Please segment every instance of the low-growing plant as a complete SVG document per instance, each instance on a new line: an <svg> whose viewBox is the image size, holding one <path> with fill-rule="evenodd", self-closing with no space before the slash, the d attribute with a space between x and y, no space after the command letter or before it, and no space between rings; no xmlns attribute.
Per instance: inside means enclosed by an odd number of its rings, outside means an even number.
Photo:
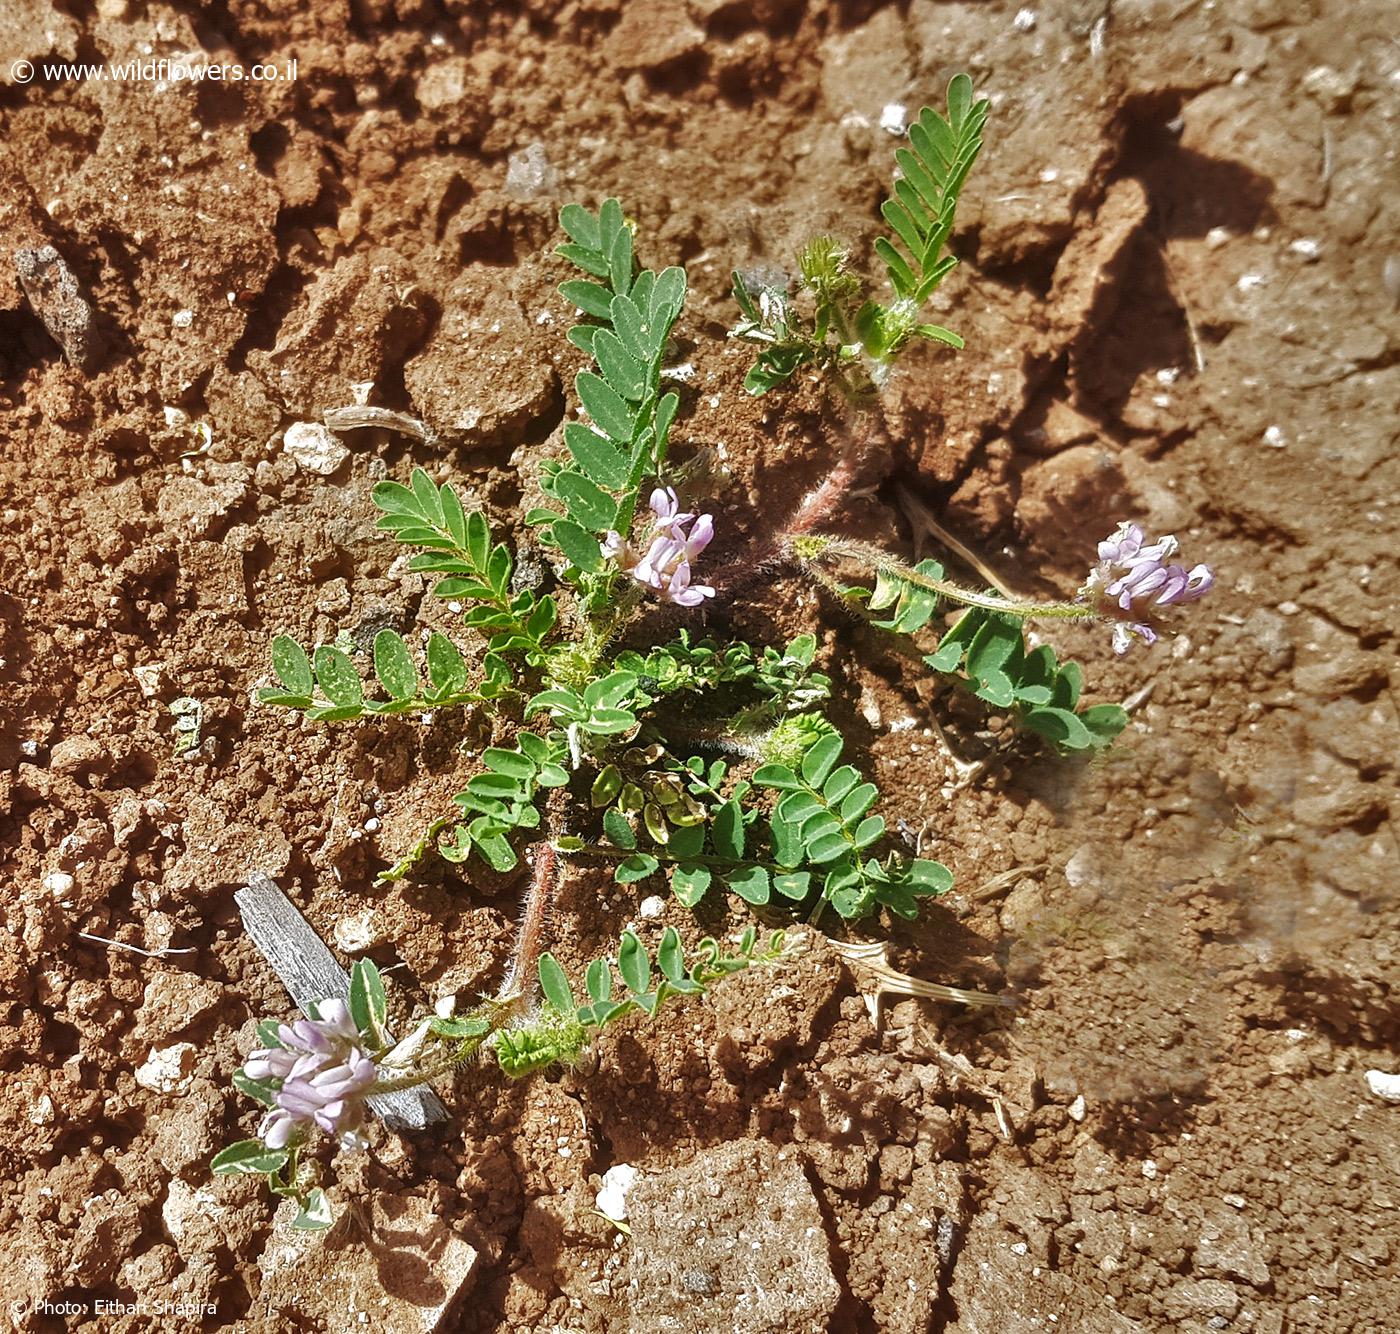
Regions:
<svg viewBox="0 0 1400 1334"><path fill-rule="evenodd" d="M662 882L687 909L724 891L759 909L854 922L882 911L913 919L921 899L948 891L952 873L891 837L877 787L859 768L827 710L832 681L818 669L814 634L763 646L668 626L737 595L757 571L785 569L808 579L896 642L919 641L951 607L957 619L915 654L928 669L1063 753L1105 747L1124 727L1127 715L1114 703L1082 704L1082 669L1024 641L1026 621L1097 620L1113 625L1115 650L1155 639L1162 609L1204 595L1212 573L1171 564L1175 539L1152 541L1126 522L1098 548L1098 560L1074 600L1020 600L952 582L932 559L913 564L837 531L861 460L850 451L784 522L705 576L709 547L724 521L690 506L669 449L681 402L662 374L687 291L684 270L638 265L634 229L615 198L595 212L567 204L559 253L583 272L559 288L584 316L567 337L591 359L573 383L583 418L563 425L561 454L542 466L542 502L518 517L552 565L551 590L525 570L482 513L424 471L373 488L381 528L415 552L410 569L433 576L438 598L465 605L463 623L481 642L471 655L439 631L426 635L421 654L393 629L372 641L370 687L352 646L273 640L274 685L261 699L323 723L472 706L492 721L492 742L446 812L382 879L402 878L431 854L508 874L525 858L535 867L512 968L499 994L463 1015L425 1017L396 1045L385 1036L383 992L372 964L357 963L349 1005L329 1000L298 1024L262 1026L263 1045L235 1082L270 1109L260 1136L223 1151L215 1170L265 1174L272 1189L301 1199L303 1227L329 1218L303 1150L314 1128L355 1143L366 1097L443 1076L462 1061L489 1054L508 1077L576 1059L593 1034L634 1010L652 1014L668 996L696 995L726 972L782 957L780 936L760 947L751 928L731 955L709 938L688 956L669 927L652 963L636 934L625 934L615 958L588 966L581 1004L541 939L561 860L608 864L617 883ZM958 198L980 148L988 109L962 75L950 84L946 117L925 108L896 157L900 174L883 211L894 233L876 243L893 295L887 303L866 297L841 248L824 237L802 252L800 298L734 281L744 319L734 334L763 348L745 383L756 394L771 391L804 366L827 374L854 403L868 402L915 339L961 347L958 335L921 320L924 303L957 261L947 252Z"/></svg>

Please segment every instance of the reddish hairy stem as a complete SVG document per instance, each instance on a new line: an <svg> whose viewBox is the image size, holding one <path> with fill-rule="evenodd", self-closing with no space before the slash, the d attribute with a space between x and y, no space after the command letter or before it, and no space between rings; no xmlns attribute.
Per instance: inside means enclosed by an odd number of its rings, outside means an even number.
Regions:
<svg viewBox="0 0 1400 1334"><path fill-rule="evenodd" d="M785 528L784 537L799 536L809 533L814 527L830 518L850 488L856 473L856 451L848 449L822 484L807 495Z"/></svg>
<svg viewBox="0 0 1400 1334"><path fill-rule="evenodd" d="M791 538L808 534L816 526L830 519L845 499L855 478L859 457L858 449L848 448L820 486L808 493L788 522L777 530L776 535L760 537L754 546L709 573L712 582L730 595L770 570L775 562L784 562L790 559L789 543Z"/></svg>
<svg viewBox="0 0 1400 1334"><path fill-rule="evenodd" d="M516 950L509 969L497 997L499 1001L512 1001L517 1004L526 1003L533 995L539 959L543 943L543 930L548 908L558 884L559 871L557 854L549 840L536 845L533 877L526 897L517 936Z"/></svg>

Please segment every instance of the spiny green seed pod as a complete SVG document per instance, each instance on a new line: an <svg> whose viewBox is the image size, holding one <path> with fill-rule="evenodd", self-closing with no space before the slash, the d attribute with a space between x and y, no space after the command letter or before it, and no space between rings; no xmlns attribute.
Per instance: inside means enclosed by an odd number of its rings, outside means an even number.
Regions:
<svg viewBox="0 0 1400 1334"><path fill-rule="evenodd" d="M574 1016L562 1014L546 1003L536 1013L517 1025L497 1031L492 1041L497 1061L504 1073L513 1079L554 1064L574 1065L578 1062L587 1043L587 1030Z"/></svg>
<svg viewBox="0 0 1400 1334"><path fill-rule="evenodd" d="M820 715L808 713L795 715L785 719L758 740L755 750L761 762L782 764L792 768L797 767L808 750L824 735L834 730Z"/></svg>

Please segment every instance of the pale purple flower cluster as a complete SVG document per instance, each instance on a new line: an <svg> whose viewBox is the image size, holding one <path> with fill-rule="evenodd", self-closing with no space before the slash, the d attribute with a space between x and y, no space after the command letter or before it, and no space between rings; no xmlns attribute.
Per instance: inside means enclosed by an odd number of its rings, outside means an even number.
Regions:
<svg viewBox="0 0 1400 1334"><path fill-rule="evenodd" d="M252 1080L281 1079L282 1085L275 1095L276 1107L266 1116L260 1133L269 1149L285 1148L297 1133L313 1124L351 1144L358 1142L357 1132L362 1122L364 1095L376 1078L376 1064L359 1046L359 1034L345 1002L331 999L319 1003L320 1020L303 1019L278 1026L279 1047L253 1051L242 1072Z"/></svg>
<svg viewBox="0 0 1400 1334"><path fill-rule="evenodd" d="M1095 599L1115 616L1125 613L1145 618L1149 613L1147 604L1158 607L1191 602L1203 597L1213 585L1214 575L1210 568L1202 563L1189 570L1180 565L1167 563L1180 550L1176 537L1168 535L1148 544L1141 528L1125 521L1105 540L1098 544L1099 561L1081 590L1082 598ZM1126 652L1135 637L1150 645L1159 637L1147 619L1132 621L1121 618L1114 627L1113 646L1118 655Z"/></svg>
<svg viewBox="0 0 1400 1334"><path fill-rule="evenodd" d="M602 553L637 580L678 605L689 607L697 606L715 594L713 587L691 583L691 564L713 539L713 520L710 514L679 513L679 502L673 488L654 489L649 504L655 518L646 552L639 557L629 541L613 530L608 532L602 544Z"/></svg>

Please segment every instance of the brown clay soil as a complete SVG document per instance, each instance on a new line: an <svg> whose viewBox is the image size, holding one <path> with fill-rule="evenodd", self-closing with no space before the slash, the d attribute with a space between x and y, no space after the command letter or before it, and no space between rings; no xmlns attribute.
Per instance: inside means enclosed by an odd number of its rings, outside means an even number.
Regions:
<svg viewBox="0 0 1400 1334"><path fill-rule="evenodd" d="M583 0L483 5L461 0L6 0L0 28L0 255L52 243L92 303L93 319L55 287L35 299L70 345L67 363L13 276L0 280L0 1060L0 1293L15 1329L1067 1331L1395 1329L1400 1303L1400 1114L1364 1077L1398 1069L1395 614L1400 374L1400 49L1388 0L907 0ZM934 101L963 68L994 105L954 245L964 261L937 302L969 348L910 355L884 398L881 444L844 528L910 555L919 539L896 496L904 485L1018 588L1068 592L1120 516L1178 536L1220 579L1174 640L1115 661L1099 631L1055 634L1105 700L1151 688L1118 746L1090 763L1004 747L876 636L785 576L708 623L765 642L816 627L839 721L886 793L884 813L957 873L956 891L888 935L906 972L1015 996L1014 1011L888 998L874 1026L855 978L817 937L797 959L602 1043L597 1069L508 1087L476 1070L445 1090L453 1121L403 1138L375 1125L369 1158L341 1158L337 1200L360 1199L358 1218L300 1256L257 1182L209 1178L210 1154L256 1127L255 1108L228 1087L260 1016L288 1012L287 994L241 930L231 895L253 869L272 874L334 946L390 965L395 1013L497 982L518 910L519 880L438 866L389 891L371 881L443 807L488 736L480 717L316 728L252 702L276 632L314 641L453 621L373 528L372 481L423 465L508 524L539 460L557 451L575 369L555 218L562 201L625 200L648 264L685 263L692 288L676 360L691 364L676 449L713 448L723 467L708 485L728 556L786 510L845 443L813 390L749 399L726 286L731 266L787 265L803 239L832 230L866 263L893 149L881 109ZM574 870L549 929L566 964L605 950L628 923L697 935L744 925L742 903L640 917L640 889ZM298 63L280 82L12 81L11 61L161 59ZM360 400L426 419L434 442L360 429L318 474L283 449L286 427ZM630 1241L592 1211L601 1173L621 1162L640 1168ZM936 719L994 764L961 787L932 730ZM173 700L200 702L200 745L177 757Z"/></svg>

